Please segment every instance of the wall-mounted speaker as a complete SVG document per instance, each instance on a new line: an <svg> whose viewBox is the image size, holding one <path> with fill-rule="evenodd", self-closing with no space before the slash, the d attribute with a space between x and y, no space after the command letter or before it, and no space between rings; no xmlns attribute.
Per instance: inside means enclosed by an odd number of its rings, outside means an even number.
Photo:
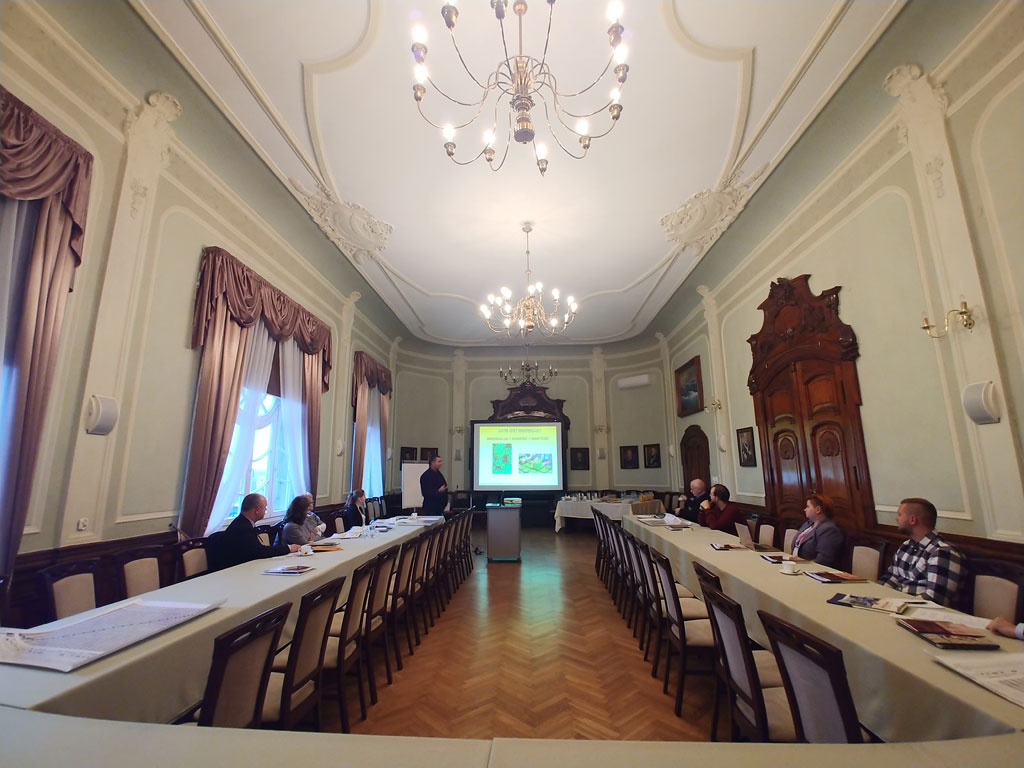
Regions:
<svg viewBox="0 0 1024 768"><path fill-rule="evenodd" d="M119 404L115 399L104 396L91 395L88 401L85 424L87 434L106 435L112 431L119 417Z"/></svg>
<svg viewBox="0 0 1024 768"><path fill-rule="evenodd" d="M1000 410L995 393L993 381L985 381L966 385L962 392L962 405L969 418L977 424L999 423L1000 419Z"/></svg>

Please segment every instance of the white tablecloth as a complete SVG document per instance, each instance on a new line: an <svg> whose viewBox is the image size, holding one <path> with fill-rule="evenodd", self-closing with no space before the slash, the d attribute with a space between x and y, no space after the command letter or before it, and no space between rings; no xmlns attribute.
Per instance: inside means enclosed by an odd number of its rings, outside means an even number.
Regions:
<svg viewBox="0 0 1024 768"><path fill-rule="evenodd" d="M157 600L204 603L224 601L223 606L161 634L68 673L0 664L0 705L85 717L155 723L168 723L202 697L212 655L214 638L261 612L289 600L293 605L282 642L290 637L302 595L332 578L351 574L356 567L383 550L422 532L421 526L396 526L394 530L374 537L341 541L341 550L299 558L287 556L254 561L192 579L147 594ZM298 576L265 575L261 571L284 562L314 565L314 570ZM342 597L346 596L349 582L345 582Z"/></svg>
<svg viewBox="0 0 1024 768"><path fill-rule="evenodd" d="M565 518L588 519L593 519L592 507L614 520L621 520L624 514L629 513L646 515L664 513L664 504L656 499L651 501L639 502L615 502L577 501L562 500L557 503L554 518L555 533L563 527Z"/></svg>
<svg viewBox="0 0 1024 768"><path fill-rule="evenodd" d="M968 653L964 651L940 651L903 629L888 614L827 604L826 600L837 592L874 596L906 596L878 583L823 584L803 575L787 576L752 550L712 551L710 542L737 542L734 536L704 528L673 531L646 526L627 516L623 521L623 527L671 559L675 578L700 594L692 562L699 561L722 578L723 591L742 605L747 631L754 640L768 648L768 641L756 612L761 609L792 622L841 649L860 722L886 741L918 741L961 738L1004 733L1024 727L1024 710L936 663L932 657L941 653ZM996 638L1007 652L1024 653L1024 644L1014 639ZM815 570L829 570L814 564Z"/></svg>

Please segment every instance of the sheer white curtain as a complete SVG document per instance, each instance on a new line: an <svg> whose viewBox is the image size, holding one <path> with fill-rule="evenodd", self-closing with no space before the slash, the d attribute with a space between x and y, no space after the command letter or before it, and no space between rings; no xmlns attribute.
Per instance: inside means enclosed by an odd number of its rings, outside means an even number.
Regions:
<svg viewBox="0 0 1024 768"><path fill-rule="evenodd" d="M367 497L378 497L383 495L383 461L381 419L381 397L379 389L375 387L368 391L367 427L363 471L362 486L366 493Z"/></svg>
<svg viewBox="0 0 1024 768"><path fill-rule="evenodd" d="M245 365L239 409L234 428L224 472L205 532L206 536L221 528L233 505L244 478L251 467L255 431L261 403L265 397L271 372L276 344L271 338L264 324L258 321L253 326Z"/></svg>
<svg viewBox="0 0 1024 768"><path fill-rule="evenodd" d="M13 412L18 373L15 366L14 351L17 334L17 321L20 316L25 290L24 279L35 237L38 218L42 200L22 201L0 195L0 352L3 356L0 371L0 499L7 499L6 478L13 433L14 416Z"/></svg>
<svg viewBox="0 0 1024 768"><path fill-rule="evenodd" d="M285 442L288 459L287 473L289 486L292 490L288 500L299 494L312 491L310 473L309 452L302 399L303 395L303 382L304 354L299 348L294 339L291 338L278 343L281 392L281 437Z"/></svg>

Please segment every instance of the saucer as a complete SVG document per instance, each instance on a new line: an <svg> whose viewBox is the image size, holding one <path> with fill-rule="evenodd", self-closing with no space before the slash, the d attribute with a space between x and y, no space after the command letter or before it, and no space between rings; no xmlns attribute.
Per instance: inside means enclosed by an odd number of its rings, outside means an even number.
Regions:
<svg viewBox="0 0 1024 768"><path fill-rule="evenodd" d="M793 572L789 572L781 571L781 570L778 572L782 575L793 576L798 575L800 575L804 572L799 570Z"/></svg>

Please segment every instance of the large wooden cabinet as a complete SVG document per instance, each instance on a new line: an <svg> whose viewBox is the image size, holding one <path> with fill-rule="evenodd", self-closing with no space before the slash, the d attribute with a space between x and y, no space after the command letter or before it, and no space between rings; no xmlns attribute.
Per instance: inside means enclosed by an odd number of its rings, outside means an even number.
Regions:
<svg viewBox="0 0 1024 768"><path fill-rule="evenodd" d="M762 329L748 339L754 359L747 385L752 395L762 454L767 507L780 517L802 517L807 495L822 492L834 501L836 520L849 529L866 529L876 524L859 409L861 403L855 361L859 353L854 330L838 319L838 286L814 296L808 287L808 274L790 280L782 278L772 283L768 297L759 307L765 315Z"/></svg>

